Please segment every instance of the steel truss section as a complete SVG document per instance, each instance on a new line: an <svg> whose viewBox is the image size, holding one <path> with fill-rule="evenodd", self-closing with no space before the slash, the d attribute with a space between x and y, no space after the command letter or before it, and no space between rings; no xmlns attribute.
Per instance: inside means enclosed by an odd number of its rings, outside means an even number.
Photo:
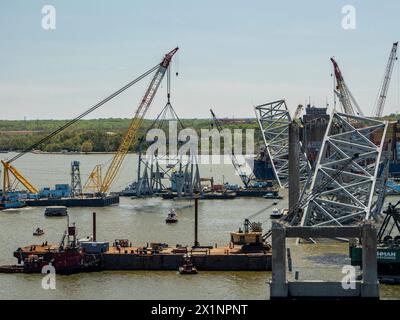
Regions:
<svg viewBox="0 0 400 320"><path fill-rule="evenodd" d="M387 164L383 151L388 125L387 121L381 121L358 116L339 113L334 110L332 114L324 137L312 180L310 193L302 198L304 211L301 222L302 226L348 225L373 218L380 213L384 199L383 188L387 172L385 168Z"/></svg>
<svg viewBox="0 0 400 320"><path fill-rule="evenodd" d="M283 188L288 187L289 167L289 125L291 122L291 117L288 109L285 100L278 100L273 102L261 105L255 107L255 111L259 126L261 130L271 164L277 181L280 187ZM307 158L302 149L301 142L300 143L299 153L300 163L299 168L300 183L302 184L306 182L310 171L310 167Z"/></svg>

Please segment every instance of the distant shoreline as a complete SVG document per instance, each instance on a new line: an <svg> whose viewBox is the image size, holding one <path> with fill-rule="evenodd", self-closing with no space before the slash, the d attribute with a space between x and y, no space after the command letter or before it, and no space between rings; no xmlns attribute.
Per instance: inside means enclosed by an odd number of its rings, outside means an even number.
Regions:
<svg viewBox="0 0 400 320"><path fill-rule="evenodd" d="M52 152L40 151L32 151L28 153L35 154L41 154L52 155L50 154L59 155L73 155L78 154L82 155L89 154L114 154L117 152L79 152L81 151L73 152L68 152L56 151ZM0 150L0 154L15 153L19 153L23 151L17 150L10 151L4 150ZM135 154L135 152L131 152L130 150L129 154Z"/></svg>
<svg viewBox="0 0 400 320"><path fill-rule="evenodd" d="M111 152L90 152L84 152L78 151L74 152L70 152L56 151L52 152L40 151L32 151L29 153L36 154L47 154L63 155L67 155L84 154L82 155L89 154L115 154L116 152L117 151ZM132 154L135 152L127 152Z"/></svg>

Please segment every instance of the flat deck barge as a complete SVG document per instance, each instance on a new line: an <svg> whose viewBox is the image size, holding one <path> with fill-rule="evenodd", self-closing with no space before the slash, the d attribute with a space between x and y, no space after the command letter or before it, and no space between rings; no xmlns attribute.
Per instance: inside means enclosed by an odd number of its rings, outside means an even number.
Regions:
<svg viewBox="0 0 400 320"><path fill-rule="evenodd" d="M271 189L263 189L259 188L261 189L240 189L236 191L237 198L238 197L262 197L268 193L271 192Z"/></svg>
<svg viewBox="0 0 400 320"><path fill-rule="evenodd" d="M119 195L109 195L111 196L99 197L95 197L73 198L54 198L32 199L28 199L25 201L27 206L55 206L78 207L103 207L113 205L119 203Z"/></svg>
<svg viewBox="0 0 400 320"><path fill-rule="evenodd" d="M198 270L215 271L271 271L271 261L272 257L271 253L241 253L240 249L236 248L233 249L226 247L216 248L199 250L199 249L188 250L192 257L192 261ZM120 252L114 247L110 247L110 250L102 255L102 268L105 270L178 270L182 259L183 253L173 253L173 248L170 247L166 248L159 253L154 253L140 254L140 248L134 247L122 248Z"/></svg>
<svg viewBox="0 0 400 320"><path fill-rule="evenodd" d="M117 247L111 246L107 252L95 254L97 260L99 261L98 270L173 270L177 271L181 263L184 252L174 253L177 248L167 247L155 253L151 248L138 247L134 246L124 247ZM188 248L187 252L191 254L193 263L199 271L271 271L272 261L272 257L271 252L249 253L242 253L239 248L220 247L222 248ZM14 251L14 257L18 259L18 265L27 258L32 255L48 257L57 249L58 245L31 245ZM8 266L2 266L0 271L6 272ZM90 257L95 255L91 252Z"/></svg>
<svg viewBox="0 0 400 320"><path fill-rule="evenodd" d="M193 195L194 196L186 196L178 197L176 193L164 193L161 195L164 200L173 199L193 199L197 197L202 200L224 200L235 199L236 197L236 193L205 193L201 195L197 196Z"/></svg>

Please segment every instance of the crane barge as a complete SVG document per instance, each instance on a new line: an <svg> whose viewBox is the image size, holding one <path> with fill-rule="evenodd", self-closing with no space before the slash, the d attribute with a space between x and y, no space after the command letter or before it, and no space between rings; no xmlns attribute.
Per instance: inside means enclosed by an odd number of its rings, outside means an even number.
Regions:
<svg viewBox="0 0 400 320"><path fill-rule="evenodd" d="M93 185L101 199L105 198L108 191L117 174L128 151L130 146L136 137L145 115L148 110L169 66L172 58L179 48L176 47L165 55L160 63L150 69L138 77L99 102L84 112L25 149L7 161L2 160L3 170L3 198L14 191L18 183L22 184L31 195L39 195L39 189L32 184L23 174L12 165L13 162L28 153L36 149L41 145L65 130L84 117L97 109L123 92L141 80L154 72L155 73L134 115L132 122L107 170L105 177L101 177L101 168L98 164L90 175L85 187ZM32 205L49 205L60 204L54 199L48 199L41 201L41 199L32 199L29 204ZM111 196L112 200L102 201L98 203L91 202L86 205L93 206L101 206L116 203L115 199L119 196ZM81 199L64 199L63 205L73 205L78 201L77 205L83 205Z"/></svg>

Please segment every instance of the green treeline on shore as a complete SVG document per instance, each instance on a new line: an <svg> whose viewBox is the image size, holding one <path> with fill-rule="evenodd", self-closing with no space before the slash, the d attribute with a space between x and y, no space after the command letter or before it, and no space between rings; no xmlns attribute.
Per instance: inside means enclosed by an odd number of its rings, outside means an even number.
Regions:
<svg viewBox="0 0 400 320"><path fill-rule="evenodd" d="M46 152L59 152L63 151L76 152L112 152L116 151L132 120L130 119L109 118L105 119L101 119L81 120L35 149ZM0 120L0 150L9 151L17 151L25 149L29 147L47 135L68 122L68 120ZM224 123L223 127L229 129L255 129L255 141L260 141L261 137L261 133L254 118L245 121L238 121L231 123ZM193 128L200 135L200 129L211 129L214 127L211 119L181 119L182 123L185 128ZM139 131L138 137L144 137L149 128L153 126L154 120L145 119ZM130 151L136 152L139 151L139 143L135 143L131 146ZM149 143L142 143L142 150L148 147ZM168 127L163 127L168 135ZM177 130L181 130L180 125ZM243 131L243 139L245 134Z"/></svg>
<svg viewBox="0 0 400 320"><path fill-rule="evenodd" d="M73 152L115 152L117 149L132 120L119 118L106 118L100 119L81 120L35 149L46 152L60 152L64 151ZM9 151L17 151L25 149L29 147L47 135L68 122L68 120L0 120L0 150ZM224 129L254 129L255 151L258 145L262 143L262 137L256 119L249 119L222 120L221 122ZM211 119L181 119L183 127L195 129L199 136L201 129L211 129L216 127ZM154 127L154 120L144 119L137 138L144 137L149 128ZM145 151L150 143L146 143L139 144L137 142L131 145L130 151L134 152L138 152L140 148ZM398 115L392 114L383 118L392 121L400 119ZM168 134L168 127L163 126L164 131ZM245 138L245 133L243 130L243 142ZM178 130L183 128L178 124ZM223 146L223 141L221 141L221 149Z"/></svg>

